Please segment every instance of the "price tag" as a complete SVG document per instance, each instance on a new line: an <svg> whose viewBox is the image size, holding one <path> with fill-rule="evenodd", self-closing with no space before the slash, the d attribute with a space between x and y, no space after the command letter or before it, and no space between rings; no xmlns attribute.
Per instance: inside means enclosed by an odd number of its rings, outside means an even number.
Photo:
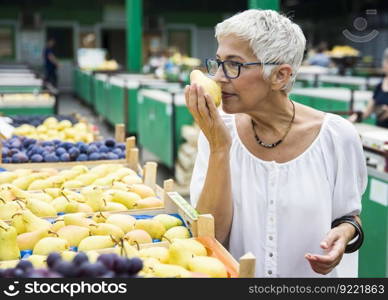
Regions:
<svg viewBox="0 0 388 300"><path fill-rule="evenodd" d="M12 137L13 132L15 128L7 123L3 118L0 118L0 137L4 139L7 139Z"/></svg>
<svg viewBox="0 0 388 300"><path fill-rule="evenodd" d="M189 216L193 219L197 219L199 214L198 213L183 197L176 192L168 192L169 197L175 202L175 204Z"/></svg>

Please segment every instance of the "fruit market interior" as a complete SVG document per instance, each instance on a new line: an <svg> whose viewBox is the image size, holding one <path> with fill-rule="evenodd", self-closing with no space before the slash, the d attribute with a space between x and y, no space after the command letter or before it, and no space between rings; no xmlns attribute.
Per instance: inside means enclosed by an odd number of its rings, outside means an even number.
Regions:
<svg viewBox="0 0 388 300"><path fill-rule="evenodd" d="M33 277L300 277L388 277L388 147L388 2L375 0L352 1L274 0L167 0L0 0L0 188L0 278ZM324 165L321 170L317 161L308 165L309 170L316 169L325 187L331 177L321 171L334 169L333 190L325 191L333 202L338 189L346 189L343 211L335 213L336 204L328 204L331 208L321 240L330 229L339 234L333 223L339 218L340 228L352 228L351 240L362 245L338 258L327 271L315 267L307 252L328 255L339 245L306 247L295 264L308 271L288 273L269 260L277 260L282 230L288 231L277 223L279 242L273 249L257 237L251 238L268 251L263 254L244 239L238 241L245 246L235 247L236 239L230 236L230 245L220 229L229 225L228 234L235 234L245 217L239 214L243 206L235 196L246 192L266 175L259 172L256 179L233 169L233 164L203 158L218 152L213 147L218 141L206 127L205 121L221 113L251 116L252 122L233 121L231 152L236 151L236 142L258 164L273 165L280 170L307 155L329 127L327 120L300 154L288 159L279 159L283 148L313 131L296 134L303 112L314 114L308 108L331 115L354 135L356 146L351 149L340 140L332 150L322 150L332 154L335 167ZM279 130L260 135L262 129L250 113L251 108L235 112L238 87L249 90L252 86L240 84L255 68L264 68L266 64L284 68L292 87L286 92L276 90L292 103L283 113L292 120L283 122ZM237 55L224 55L234 44L226 44L225 39L244 29L251 38L249 54L265 53L274 59L294 53L288 61L232 61ZM265 192L247 197L268 202L255 218L268 219L269 224L253 220L254 226L267 228L259 234L268 235L272 243L274 234L268 233L275 219L294 220L296 215L282 213L286 204L281 202L271 213L271 190L265 186ZM257 22L247 13L247 20L273 31L273 36L260 41L259 30L251 31L233 19L235 14L257 9ZM294 49L272 54L288 44L284 42L294 23L300 27L303 39L295 29ZM300 175L299 197L304 199L308 180ZM202 86L196 90L198 106L192 107L193 86ZM340 179L341 166L354 172ZM353 169L357 155L358 142L362 158ZM304 46L296 54L298 39L304 40ZM237 187L234 180L243 178L249 180ZM306 215L321 214L307 206ZM215 27L228 33L215 37ZM268 40L275 41L265 50L256 40L267 46ZM251 133L241 139L244 126ZM201 91L208 94L199 105ZM338 139L350 137L337 131ZM236 163L244 170L245 159ZM261 16L259 10L271 10ZM234 212L226 211L229 204Z"/></svg>

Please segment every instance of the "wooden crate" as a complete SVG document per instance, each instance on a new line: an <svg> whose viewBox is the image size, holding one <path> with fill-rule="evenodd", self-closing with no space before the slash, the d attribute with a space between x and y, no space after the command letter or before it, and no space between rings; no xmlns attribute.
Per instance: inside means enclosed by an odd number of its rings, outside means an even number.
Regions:
<svg viewBox="0 0 388 300"><path fill-rule="evenodd" d="M130 137L125 140L126 144L126 158L117 160L107 160L85 161L58 162L53 163L51 162L31 163L33 162L24 163L1 163L2 159L0 155L0 167L5 169L8 171L12 171L18 169L34 169L51 168L64 169L73 167L79 165L84 165L89 167L93 167L102 164L121 164L126 165L137 172L142 170L139 165L139 151L136 147L136 137ZM124 136L120 133L118 133L117 136L122 138ZM0 151L3 145L0 142Z"/></svg>

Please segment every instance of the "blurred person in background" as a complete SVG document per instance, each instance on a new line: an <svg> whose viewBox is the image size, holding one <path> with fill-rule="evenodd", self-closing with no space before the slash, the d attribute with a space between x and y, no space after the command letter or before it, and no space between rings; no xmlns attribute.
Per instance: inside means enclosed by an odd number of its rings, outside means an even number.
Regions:
<svg viewBox="0 0 388 300"><path fill-rule="evenodd" d="M383 55L383 59L382 66L385 76L382 81L376 86L374 90L372 99L369 100L365 110L360 113L355 113L350 116L349 119L352 122L360 122L368 118L372 113L376 113L376 125L382 127L388 128L388 48L386 48Z"/></svg>
<svg viewBox="0 0 388 300"><path fill-rule="evenodd" d="M216 26L215 35L219 44L215 57L205 60L208 72L220 86L222 93L222 111L217 109L212 99L199 85L195 83L185 87L186 104L201 130L198 140L198 152L192 176L190 191L191 202L200 213L210 213L215 217L216 238L228 247L234 257L238 258L250 251L256 256L256 277L338 277L336 267L341 261L344 253L354 252L361 246L363 233L360 224L361 198L367 183L367 171L361 141L355 128L346 120L340 116L319 111L291 100L289 95L303 58L306 40L299 26L275 11L251 9L231 17Z"/></svg>
<svg viewBox="0 0 388 300"><path fill-rule="evenodd" d="M59 67L59 63L57 58L55 55L53 50L55 45L55 39L51 38L50 37L47 41L46 46L43 52L44 65L45 81L46 83L50 83L53 87L57 88L58 79L57 72L57 68Z"/></svg>
<svg viewBox="0 0 388 300"><path fill-rule="evenodd" d="M311 65L325 67L329 67L331 62L330 58L329 56L325 54L326 48L326 44L324 43L320 43L320 44L317 48L315 54L312 55L308 61L309 64Z"/></svg>

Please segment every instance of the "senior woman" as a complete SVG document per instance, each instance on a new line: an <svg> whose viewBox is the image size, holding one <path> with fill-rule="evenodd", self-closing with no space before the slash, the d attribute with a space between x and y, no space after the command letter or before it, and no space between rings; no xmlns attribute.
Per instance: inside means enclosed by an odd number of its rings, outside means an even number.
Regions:
<svg viewBox="0 0 388 300"><path fill-rule="evenodd" d="M237 258L250 251L256 256L256 277L300 277L337 276L335 268L341 260L346 248L348 253L359 247L362 233L358 216L361 209L360 199L366 187L367 174L361 144L357 134L350 122L338 116L318 111L290 100L288 95L303 57L305 38L300 28L285 17L271 10L248 10L231 17L215 27L218 48L215 59L207 60L207 69L222 89L222 113L217 109L208 94L201 87L194 84L186 87L185 92L187 106L201 129L198 145L198 152L191 183L191 201L200 213L211 213L215 216L216 237L229 248L230 252ZM347 245L357 235L357 241Z"/></svg>

